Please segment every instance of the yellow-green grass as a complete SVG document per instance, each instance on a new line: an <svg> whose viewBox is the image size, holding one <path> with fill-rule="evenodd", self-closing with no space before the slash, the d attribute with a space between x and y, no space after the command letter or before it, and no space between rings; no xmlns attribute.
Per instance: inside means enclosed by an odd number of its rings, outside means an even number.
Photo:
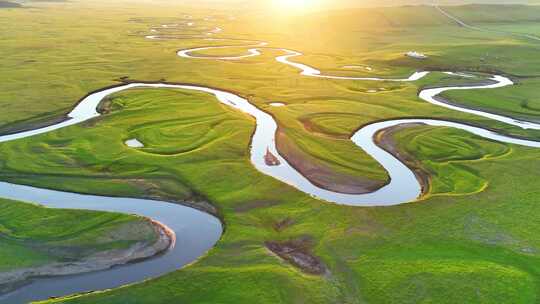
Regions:
<svg viewBox="0 0 540 304"><path fill-rule="evenodd" d="M196 153L168 156L159 155L151 145L137 152L127 147L110 154L117 155L116 165L120 168L141 156L147 162L139 161L139 175L146 180L160 182L147 168L152 168L160 162L151 158L167 158L167 163L200 193L222 208L227 228L223 238L209 255L196 264L168 276L128 288L72 299L71 303L165 303L173 301L235 303L250 303L255 299L262 303L284 303L307 302L313 303L362 302L383 303L397 301L451 303L460 302L483 303L498 303L502 297L512 302L534 302L537 296L540 262L537 254L540 243L535 215L539 211L536 202L538 192L536 183L523 173L538 170L537 150L490 142L457 130L426 127L407 128L396 139L404 144L399 148L413 155L418 155L426 169L443 169L434 173L434 191L420 202L391 208L360 208L337 206L317 201L259 173L250 166L245 143L252 129L249 120L239 114L224 108L222 119L230 120L232 126L223 130L223 142L199 146ZM309 235L315 242L314 252L329 266L331 275L323 277L307 276L269 253L264 247L265 240L284 240ZM169 92L131 92L132 98L122 100L158 101L176 94ZM193 125L193 119L177 122L179 140L198 138L197 129L183 128ZM106 117L91 129L73 128L61 136L67 138L76 133L100 132L111 117ZM467 188L469 175L473 181L479 178L489 184L481 193ZM108 146L121 145L122 132L107 132L107 138L115 138ZM284 230L274 230L275 224L289 217L293 224ZM175 140L166 136L153 134L154 144ZM99 193L106 191L96 185L86 184L84 191ZM78 174L90 176L89 169L72 168ZM190 117L190 97L188 103L186 117ZM130 109L124 109L114 115L121 116ZM48 143L50 135L40 139ZM211 114L213 106L205 105ZM121 170L113 175L123 176Z"/></svg>
<svg viewBox="0 0 540 304"><path fill-rule="evenodd" d="M298 70L276 63L272 58L277 52L267 52L266 56L236 62L189 60L175 57L175 50L203 45L217 45L218 41L186 40L150 40L142 38L151 26L178 21L185 8L136 5L122 8L114 5L75 2L60 5L48 4L33 4L39 8L2 11L3 46L0 52L0 63L11 72L3 74L0 99L3 103L2 130L12 131L32 119L41 120L48 115L54 117L68 111L77 100L89 92L115 83L115 79L128 75L131 79L154 80L165 79L170 81L203 83L208 85L228 88L263 99L287 98L286 91L301 84L315 97L317 92L311 89L320 87L321 80L308 81L298 75ZM360 22L356 27L334 26L330 21L323 32L307 26L282 28L277 26L271 31L266 31L248 17L233 21L223 18L215 22L195 21L210 26L220 25L225 29L223 37L229 37L265 40L277 47L287 47L304 51L308 56L294 59L314 65L325 71L341 74L340 67L350 64L364 64L374 67L374 72L357 72L353 74L405 77L417 69L428 68L484 70L503 70L508 73L526 75L537 74L537 46L527 41L502 35L463 30L444 22L417 24L404 22L404 16L393 27L383 26L375 33L372 27L362 29L364 24ZM408 59L402 55L413 48L428 53L431 58L426 61ZM418 21L420 12L427 16L433 13L430 8L421 10L409 17ZM99 22L88 15L91 11L109 16ZM338 20L363 20L350 13ZM322 18L309 16L293 19L296 25L309 18ZM379 16L368 9L355 13ZM391 13L377 20L387 20L392 18ZM240 48L220 52L244 52ZM331 86L326 88L326 97L332 93ZM401 8L395 14L413 11ZM495 55L483 59L487 52ZM202 11L197 16L207 16ZM277 23L265 22L266 26ZM32 107L20 106L31 103Z"/></svg>
<svg viewBox="0 0 540 304"><path fill-rule="evenodd" d="M495 24L524 23L537 23L540 19L538 13L540 9L537 5L528 6L526 5L509 5L505 6L491 5L464 5L466 6L451 7L453 6L446 7L445 10L460 18L461 20L475 24L482 24L486 25Z"/></svg>
<svg viewBox="0 0 540 304"><path fill-rule="evenodd" d="M470 107L482 109L491 112L509 116L518 119L523 119L535 122L540 121L540 97L537 89L540 84L540 78L522 79L514 86L499 89L495 92L489 91L473 91L469 92L455 91L446 92L443 96L454 103L461 104Z"/></svg>
<svg viewBox="0 0 540 304"><path fill-rule="evenodd" d="M135 286L73 299L71 303L254 303L377 303L400 302L467 303L536 302L540 279L538 207L538 187L534 173L539 171L538 150L485 141L461 131L424 127L408 128L396 136L400 148L419 159L423 167L433 175L433 190L420 202L389 208L357 208L331 205L314 199L256 171L250 163L248 143L255 124L250 117L218 104L210 95L176 90L136 90L114 96L114 112L94 121L30 139L0 145L2 179L41 186L88 193L169 198L173 200L206 199L219 208L227 226L224 237L207 257L183 270ZM276 51L267 51L263 56L236 62L180 59L175 56L175 50L209 44L201 40L152 41L133 34L155 25L176 20L186 11L171 4L165 7L135 4L121 7L107 3L73 2L59 7L47 4L38 9L0 11L0 23L5 29L0 62L13 73L2 76L0 96L4 110L0 115L6 131L17 121L19 127L46 114L55 117L71 108L74 102L89 91L113 84L121 75L136 79L197 83L236 91L275 116L283 130L307 154L335 170L377 180L387 179L381 167L347 139L357 128L376 120L416 116L454 119L502 130L507 133L538 138L537 132L523 130L427 104L415 96L422 86L461 83L465 80L436 73L415 83L336 81L302 77L293 68L275 62ZM290 22L297 25L310 18L316 21L298 28L247 15L234 22L225 18L219 21L228 36L269 41L272 45L297 49L309 55L294 59L311 64L326 72L339 73L341 65L364 64L374 67L374 72L361 71L354 75L404 76L423 68L481 71L501 70L512 75L538 75L538 46L526 40L501 34L489 34L461 29L434 15L434 8L384 10L384 26L365 27L355 10L330 19L324 29L311 27L326 16L306 16ZM308 276L268 252L264 246L264 241L290 239L309 236L314 242L313 252L329 267L330 275L321 277ZM402 55L409 50L425 51L431 56L427 61L411 60ZM136 137L146 145L143 149L126 148L124 140ZM270 101L286 101L288 107L276 108L266 106ZM290 218L292 226L276 230L276 224ZM306 130L301 121L311 121L317 131ZM505 88L480 93L498 95ZM375 94L368 90L386 88ZM108 18L93 19L101 13ZM199 11L197 17L210 13Z"/></svg>
<svg viewBox="0 0 540 304"><path fill-rule="evenodd" d="M247 145L254 123L247 116L220 105L209 96L175 90L136 90L118 95L111 101L124 106L90 125L72 127L56 133L2 145L2 155L11 155L6 161L13 172L25 172L15 157L40 145L42 154L30 161L33 173L22 179L13 174L15 180L51 187L59 187L55 181L65 181L77 177L80 183L62 183L62 189L103 194L113 191L120 195L149 195L129 180L136 177L140 184L156 185L159 195L180 198L188 194L179 189L189 188L221 208L227 227L224 237L209 256L179 272L129 288L73 299L73 303L119 303L130 301L137 303L164 303L172 301L248 303L255 299L260 303L297 302L324 303L366 301L377 303L407 299L413 301L496 303L502 296L517 302L535 300L540 263L537 252L540 241L535 220L537 188L523 170L536 170L538 150L490 142L453 129L419 127L405 130L395 139L405 144L399 148L419 157L425 167L434 171L434 191L421 202L390 208L354 208L323 203L259 173L250 165ZM264 241L296 238L307 235L315 241L314 251L329 267L331 275L323 277L308 276L270 254L264 247ZM128 138L139 138L148 146L139 150L126 147L122 142ZM488 182L488 187L480 192L465 181ZM275 224L289 218L293 224L284 230L275 230ZM112 181L127 188L110 189L107 185ZM169 187L162 183L163 174L171 178ZM170 153L173 147L181 149L185 144L185 150ZM77 166L65 166L73 161Z"/></svg>

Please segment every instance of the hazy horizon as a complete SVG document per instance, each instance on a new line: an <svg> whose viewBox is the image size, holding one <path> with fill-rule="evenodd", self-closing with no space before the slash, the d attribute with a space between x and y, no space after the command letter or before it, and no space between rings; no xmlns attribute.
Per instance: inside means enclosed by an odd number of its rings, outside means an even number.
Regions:
<svg viewBox="0 0 540 304"><path fill-rule="evenodd" d="M301 11L305 12L327 10L334 10L354 8L387 7L394 6L423 5L430 5L437 4L443 6L463 5L472 4L491 4L508 5L512 4L527 5L540 5L540 0L514 0L510 1L484 0L440 0L436 1L430 0L337 0L296 0L303 4L291 4L295 0L263 0L259 1L237 0L187 0L173 3L176 4L184 4L196 8L201 8L233 10L243 10L241 11L276 9L280 10L287 9L287 10L301 7ZM162 4L170 4L172 1L157 0ZM153 3L158 3L154 0L147 0Z"/></svg>
<svg viewBox="0 0 540 304"><path fill-rule="evenodd" d="M477 4L501 4L499 5L510 4L539 5L540 4L540 0L506 0L502 1L494 0L439 0L437 1L429 0L353 0L314 0L311 2L317 2L320 6L332 8L355 7L365 7L388 6L419 5L430 5L434 4L443 5L454 5ZM232 4L246 6L263 6L277 2L272 0L258 1L255 4L253 1L239 0L204 0L200 1L188 1L186 3L204 5L230 5Z"/></svg>

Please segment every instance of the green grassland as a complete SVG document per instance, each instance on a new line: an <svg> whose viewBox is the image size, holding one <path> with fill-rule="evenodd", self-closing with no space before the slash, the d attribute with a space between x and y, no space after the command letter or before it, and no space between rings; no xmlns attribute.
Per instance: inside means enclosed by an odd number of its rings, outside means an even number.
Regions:
<svg viewBox="0 0 540 304"><path fill-rule="evenodd" d="M491 24L498 25L514 23L518 22L521 23L536 22L540 21L540 18L538 14L539 6L515 5L502 6L494 5L467 5L459 7L455 7L449 6L444 9L453 14L466 23L487 25ZM503 9L505 13L501 13Z"/></svg>
<svg viewBox="0 0 540 304"><path fill-rule="evenodd" d="M121 289L67 299L49 300L55 303L490 303L538 303L540 279L538 204L538 150L487 141L458 130L420 126L408 128L395 135L398 148L418 159L423 169L432 175L432 189L421 201L391 208L356 208L331 205L315 199L256 171L249 162L249 140L255 126L254 119L220 104L210 95L181 90L135 90L118 94L107 100L112 112L93 121L29 139L0 144L0 180L86 193L198 201L207 200L217 208L227 227L225 235L208 256L182 270L163 277ZM70 2L61 4L34 4L33 8L0 11L2 47L0 51L0 65L10 72L0 74L1 132L9 132L60 118L86 93L118 82L118 78L193 83L233 90L274 115L286 137L309 159L336 172L383 182L388 178L383 169L347 139L358 128L373 121L401 117L447 118L497 129L505 133L539 139L540 134L427 104L415 96L421 87L470 81L437 72L415 83L336 81L302 77L293 68L274 62L280 51L266 50L262 56L234 62L180 59L174 55L177 49L224 43L194 39L156 40L143 39L153 25L178 22L186 11L194 15L198 27L224 27L223 37L264 40L276 47L286 47L304 52L306 56L294 58L331 74L404 77L419 69L473 71L481 82L493 70L518 80L518 86L493 90L451 92L447 94L454 102L535 119L536 79L540 72L539 44L517 36L460 29L431 7L352 10L290 18L237 13L232 21L224 14L213 23L202 19L215 11L192 10L173 4L134 4L126 6L102 2ZM321 258L330 271L326 276L307 275L271 254L263 242L298 239L309 239L312 253ZM514 28L523 22L523 32L536 28L530 16L539 10L530 8L511 15ZM423 51L431 57L423 62L402 56L409 50ZM146 148L134 149L124 146L125 139L138 138ZM368 65L374 70L344 71L344 65ZM233 55L245 52L242 48L203 53ZM470 7L452 9L453 14L467 17ZM194 29L167 29L167 33L178 34ZM268 107L274 101L286 102L288 107ZM506 9L497 15L507 24Z"/></svg>
<svg viewBox="0 0 540 304"><path fill-rule="evenodd" d="M538 121L540 112L540 97L538 93L539 80L536 78L520 80L516 86L504 88L497 90L496 94L490 91L481 92L479 91L466 93L457 91L447 92L443 95L448 99L455 103L462 104L471 107L483 108L495 113L505 114L515 118L533 121Z"/></svg>
<svg viewBox="0 0 540 304"><path fill-rule="evenodd" d="M152 232L151 226L141 218L119 214L88 211L62 210L50 209L31 204L4 200L0 200L0 272L8 271L16 269L40 266L56 262L76 261L93 254L113 249L121 249L126 248L139 241L152 241L156 237ZM138 232L143 232L147 226L146 233L137 234L123 233L123 237L117 234L121 231L138 226L142 228Z"/></svg>
<svg viewBox="0 0 540 304"><path fill-rule="evenodd" d="M246 146L253 124L249 119L216 103L205 95L162 90L152 91L137 90L116 96L113 100L124 105L122 109L105 117L90 128L86 126L70 128L61 134L75 150L81 146L94 151L106 168L112 162L117 169L115 179L134 174L128 164L139 163L137 175L162 189L159 172L170 172L192 183L192 187L222 209L227 228L224 237L206 258L182 271L129 288L71 299L72 303L151 303L184 302L251 303L253 299L265 303L327 303L344 302L351 303L422 302L453 303L457 302L496 303L501 297L517 303L536 302L540 262L536 253L540 242L536 220L538 187L522 171L536 171L538 151L483 140L454 129L418 127L405 130L396 138L404 151L418 157L433 176L433 191L421 202L390 208L359 208L336 206L317 201L259 173L250 166ZM312 240L314 253L322 258L332 272L328 276L319 277L307 275L269 254L262 243L267 240L286 240L306 237ZM165 127L171 117L159 113L152 124L148 109L167 104L167 100L176 102L183 113L169 113L175 117L172 130ZM70 190L98 193L107 192L99 184L85 183L63 186ZM141 138L148 147L138 151L123 146L122 141L130 137ZM84 170L79 167L62 169L73 174L92 176L93 167L86 164ZM92 134L108 134L106 142L111 151L103 149ZM221 139L213 139L208 126L223 126ZM56 135L42 135L37 142L54 142ZM54 186L47 178L31 182L46 186ZM284 229L276 229L276 225L286 219L292 223ZM185 149L171 153L170 146L179 147L185 144ZM60 150L41 154L65 156ZM15 142L5 149L29 145ZM74 153L68 155L80 161L84 158Z"/></svg>

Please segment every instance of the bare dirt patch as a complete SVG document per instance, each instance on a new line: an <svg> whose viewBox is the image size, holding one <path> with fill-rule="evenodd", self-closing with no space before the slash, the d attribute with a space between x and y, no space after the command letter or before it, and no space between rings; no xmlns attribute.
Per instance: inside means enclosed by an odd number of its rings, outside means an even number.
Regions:
<svg viewBox="0 0 540 304"><path fill-rule="evenodd" d="M265 162L267 166L279 166L280 164L280 162L278 158L267 149L265 156Z"/></svg>
<svg viewBox="0 0 540 304"><path fill-rule="evenodd" d="M289 217L286 218L275 222L272 224L273 228L276 232L281 232L285 230L295 224L296 222L295 220Z"/></svg>
<svg viewBox="0 0 540 304"><path fill-rule="evenodd" d="M315 256L311 253L312 243L309 238L300 238L283 242L277 241L269 241L265 242L265 246L272 252L282 259L306 273L316 275L323 275L328 273L328 269L319 258Z"/></svg>

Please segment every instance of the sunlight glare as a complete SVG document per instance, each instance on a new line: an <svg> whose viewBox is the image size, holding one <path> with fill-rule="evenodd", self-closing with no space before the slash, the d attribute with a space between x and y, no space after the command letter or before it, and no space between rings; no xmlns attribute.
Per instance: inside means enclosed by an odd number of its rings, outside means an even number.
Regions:
<svg viewBox="0 0 540 304"><path fill-rule="evenodd" d="M317 5L318 1L319 0L275 0L275 2L278 8L284 10L282 9L295 10L308 10L312 9Z"/></svg>

